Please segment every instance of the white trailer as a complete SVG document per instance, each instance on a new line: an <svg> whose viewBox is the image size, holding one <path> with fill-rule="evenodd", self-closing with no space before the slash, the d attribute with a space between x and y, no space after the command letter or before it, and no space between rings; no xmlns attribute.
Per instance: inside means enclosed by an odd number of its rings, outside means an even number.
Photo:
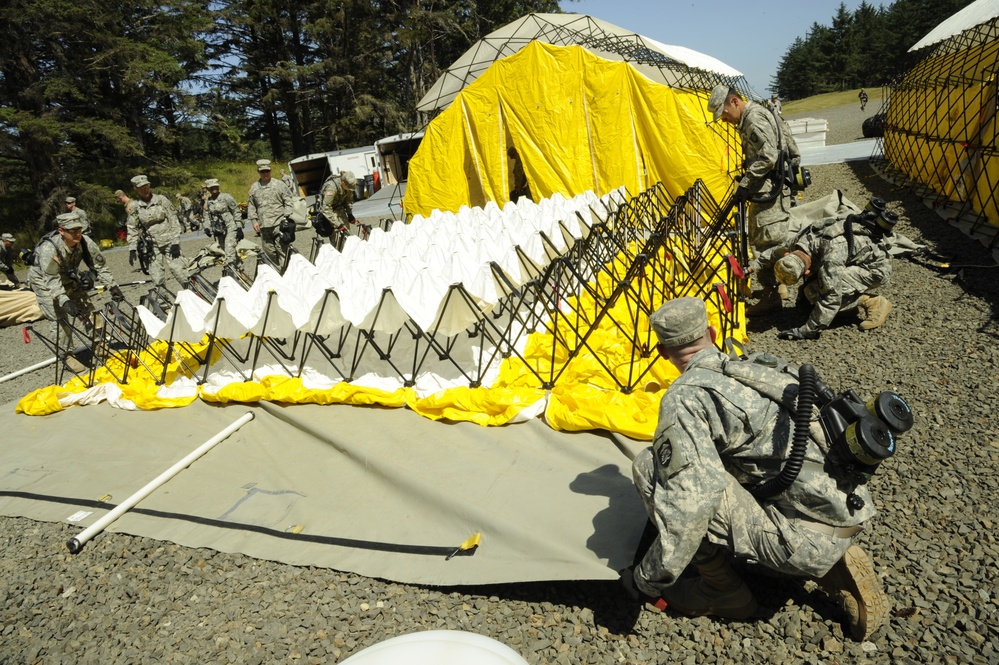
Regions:
<svg viewBox="0 0 999 665"><path fill-rule="evenodd" d="M316 195L327 178L331 175L346 171L352 171L358 179L357 198L364 196L365 177L373 175L379 168L377 152L373 145L349 149L311 154L293 159L288 164L296 182L300 196L308 198Z"/></svg>

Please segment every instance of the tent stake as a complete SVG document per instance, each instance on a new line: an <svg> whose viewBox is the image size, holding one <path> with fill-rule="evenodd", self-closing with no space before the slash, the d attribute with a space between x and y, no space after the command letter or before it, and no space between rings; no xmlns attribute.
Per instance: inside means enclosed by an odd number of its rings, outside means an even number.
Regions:
<svg viewBox="0 0 999 665"><path fill-rule="evenodd" d="M78 535L67 542L67 546L70 552L74 554L78 553L86 542L102 531L109 525L143 499L195 461L254 417L253 412L248 412L172 466L142 488L129 497L106 515Z"/></svg>

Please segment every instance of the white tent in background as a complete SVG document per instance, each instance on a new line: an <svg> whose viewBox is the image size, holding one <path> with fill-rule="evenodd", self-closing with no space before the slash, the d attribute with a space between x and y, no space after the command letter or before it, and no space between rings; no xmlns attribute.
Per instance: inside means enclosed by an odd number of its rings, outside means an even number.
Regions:
<svg viewBox="0 0 999 665"><path fill-rule="evenodd" d="M488 69L495 60L514 54L533 40L560 46L577 45L606 60L629 62L652 81L674 87L709 89L718 83L724 82L749 91L739 71L712 57L684 47L664 44L587 15L538 13L529 14L490 33L471 47L440 76L416 106L418 111L433 112L446 108L460 91Z"/></svg>

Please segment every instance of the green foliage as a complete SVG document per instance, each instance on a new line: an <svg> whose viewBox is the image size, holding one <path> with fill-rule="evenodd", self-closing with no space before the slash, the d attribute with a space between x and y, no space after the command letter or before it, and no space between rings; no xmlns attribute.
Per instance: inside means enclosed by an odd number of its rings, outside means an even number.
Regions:
<svg viewBox="0 0 999 665"><path fill-rule="evenodd" d="M813 24L806 37L796 39L785 53L771 82L771 89L787 101L831 92L883 86L912 66L914 60L907 50L943 20L969 4L973 0L896 0L887 9L882 5L875 7L865 1L852 13L841 3L829 26Z"/></svg>

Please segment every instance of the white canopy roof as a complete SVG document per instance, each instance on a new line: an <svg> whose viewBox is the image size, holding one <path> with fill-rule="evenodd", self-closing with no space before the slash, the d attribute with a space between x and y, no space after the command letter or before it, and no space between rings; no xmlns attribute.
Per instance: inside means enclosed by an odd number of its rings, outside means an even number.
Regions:
<svg viewBox="0 0 999 665"><path fill-rule="evenodd" d="M708 74L702 87L708 88L720 81L732 82L742 76L741 72L712 57L684 47L667 45L587 15L539 13L527 15L496 30L477 42L456 61L431 87L417 105L419 112L446 108L463 88L472 82L496 60L514 54L533 40L558 45L579 45L605 59L627 61L653 81L673 86L688 84L690 69Z"/></svg>
<svg viewBox="0 0 999 665"><path fill-rule="evenodd" d="M908 50L914 52L947 39L988 22L999 15L999 0L978 0L957 12L941 23ZM992 34L990 38L995 39L998 35Z"/></svg>

